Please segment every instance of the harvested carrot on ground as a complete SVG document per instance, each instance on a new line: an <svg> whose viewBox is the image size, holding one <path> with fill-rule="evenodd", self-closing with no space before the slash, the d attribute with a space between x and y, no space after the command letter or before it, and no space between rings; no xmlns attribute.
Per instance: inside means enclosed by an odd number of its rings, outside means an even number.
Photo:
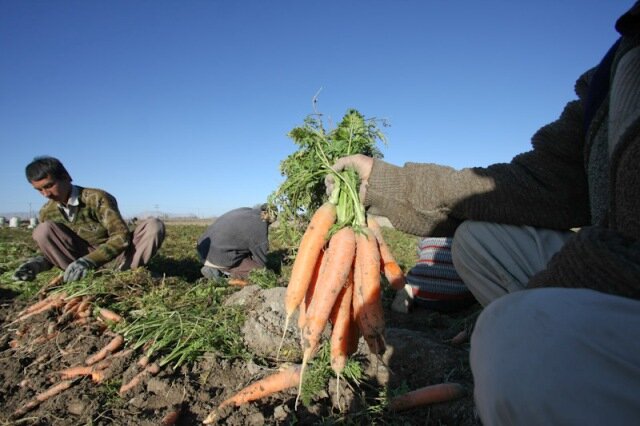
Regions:
<svg viewBox="0 0 640 426"><path fill-rule="evenodd" d="M367 225L373 232L378 243L381 261L381 265L382 271L393 289L398 290L404 288L406 281L405 275L393 255L387 243L385 242L382 230L377 220L370 216L367 219Z"/></svg>
<svg viewBox="0 0 640 426"><path fill-rule="evenodd" d="M64 293L60 293L53 295L51 295L42 301L36 303L37 307L33 308L28 308L24 314L18 316L18 318L13 322L23 321L33 316L47 311L53 309L62 307L65 303L64 300L66 296Z"/></svg>
<svg viewBox="0 0 640 426"><path fill-rule="evenodd" d="M365 228L363 232L356 236L356 255L354 269L354 292L353 297L354 315L364 338L373 354L380 354L384 352L385 346L383 337L385 325L384 315L381 298L380 275L380 255L375 237L370 229Z"/></svg>
<svg viewBox="0 0 640 426"><path fill-rule="evenodd" d="M353 229L347 227L341 229L331 237L328 248L324 254L325 262L321 269L313 297L306 311L304 327L302 331L303 351L303 356L299 394L302 386L302 379L306 365L317 349L319 344L320 338L327 324L334 305L343 287L348 281L352 266L356 248L356 239Z"/></svg>
<svg viewBox="0 0 640 426"><path fill-rule="evenodd" d="M30 401L21 407L12 414L12 418L18 418L25 414L29 411L35 408L43 402L59 394L65 390L69 389L72 385L76 383L76 380L65 380L52 386L46 390L38 394Z"/></svg>
<svg viewBox="0 0 640 426"><path fill-rule="evenodd" d="M326 242L326 238L329 230L334 224L336 220L336 207L334 203L330 202L326 202L314 213L308 226L303 236L293 265L289 282L287 286L285 298L285 313L286 315L282 340L283 342L291 317L304 299L308 287L313 277L314 272L320 253ZM279 347L283 346L281 341Z"/></svg>
<svg viewBox="0 0 640 426"><path fill-rule="evenodd" d="M465 391L463 386L457 383L441 383L420 388L396 397L391 400L388 406L389 410L394 411L403 411L427 405L453 400L461 397L465 395Z"/></svg>
<svg viewBox="0 0 640 426"><path fill-rule="evenodd" d="M124 396L128 391L132 389L139 384L145 376L150 375L156 375L160 370L159 365L155 363L151 363L145 367L142 371L137 374L128 382L122 384L119 390L120 396Z"/></svg>
<svg viewBox="0 0 640 426"><path fill-rule="evenodd" d="M88 376L93 375L94 372L106 369L111 363L111 359L107 359L90 366L85 365L81 365L68 368L60 371L59 373L62 379L71 379L80 376Z"/></svg>
<svg viewBox="0 0 640 426"><path fill-rule="evenodd" d="M117 323L117 322L121 322L123 318L118 314L111 310L106 308L100 308L98 312L99 317L105 320L110 321Z"/></svg>
<svg viewBox="0 0 640 426"><path fill-rule="evenodd" d="M301 373L301 365L294 365L265 377L247 386L229 398L225 400L207 416L203 423L208 424L214 423L218 419L221 409L227 406L239 406L271 395L278 392L294 387L298 384Z"/></svg>
<svg viewBox="0 0 640 426"><path fill-rule="evenodd" d="M116 335L110 342L97 352L85 360L85 365L91 365L104 359L110 354L119 350L123 346L124 342L124 337L121 335Z"/></svg>

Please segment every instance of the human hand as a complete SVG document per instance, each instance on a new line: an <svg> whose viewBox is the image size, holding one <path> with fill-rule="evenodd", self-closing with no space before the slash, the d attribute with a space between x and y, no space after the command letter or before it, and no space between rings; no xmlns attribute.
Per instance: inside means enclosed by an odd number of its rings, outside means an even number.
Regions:
<svg viewBox="0 0 640 426"><path fill-rule="evenodd" d="M12 279L18 281L30 281L34 280L37 274L41 272L49 269L53 266L47 259L42 256L37 256L28 260L18 267L18 269L13 273Z"/></svg>
<svg viewBox="0 0 640 426"><path fill-rule="evenodd" d="M88 271L96 267L95 263L88 259L81 257L68 265L64 273L64 283L75 281L81 279L86 275Z"/></svg>
<svg viewBox="0 0 640 426"><path fill-rule="evenodd" d="M37 273L34 267L33 262L28 261L20 265L17 269L12 276L12 279L16 281L32 281L36 278Z"/></svg>
<svg viewBox="0 0 640 426"><path fill-rule="evenodd" d="M351 169L357 172L360 179L359 196L362 203L364 201L368 184L368 180L370 176L373 165L373 158L360 154L356 154L338 159L332 167L333 171L340 172L346 169ZM330 195L333 191L335 183L335 178L332 174L328 174L325 178L326 193Z"/></svg>

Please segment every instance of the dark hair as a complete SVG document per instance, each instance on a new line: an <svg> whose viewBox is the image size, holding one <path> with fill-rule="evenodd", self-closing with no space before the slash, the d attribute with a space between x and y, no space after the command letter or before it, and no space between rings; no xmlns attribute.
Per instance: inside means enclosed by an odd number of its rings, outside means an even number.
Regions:
<svg viewBox="0 0 640 426"><path fill-rule="evenodd" d="M48 156L35 157L31 163L27 165L25 170L27 179L30 182L44 179L48 176L56 180L59 180L67 178L71 179L69 174L61 162L56 158Z"/></svg>

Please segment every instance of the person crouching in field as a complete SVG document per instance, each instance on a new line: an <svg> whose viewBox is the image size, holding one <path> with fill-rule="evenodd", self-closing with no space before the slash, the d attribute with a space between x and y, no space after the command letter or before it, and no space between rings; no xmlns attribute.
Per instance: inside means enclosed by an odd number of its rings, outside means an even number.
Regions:
<svg viewBox="0 0 640 426"><path fill-rule="evenodd" d="M131 233L119 211L116 199L106 191L73 185L71 176L59 160L48 156L42 156L34 159L26 168L26 177L35 189L49 200L39 211L39 223L33 232L33 237L42 254L28 260L17 269L12 277L16 280L27 281L34 280L37 274L56 266L64 270L64 282L70 282L83 278L89 270L95 269L111 261L118 270L125 270L146 265L160 248L165 237L165 227L163 222L155 218L140 221Z"/></svg>
<svg viewBox="0 0 640 426"><path fill-rule="evenodd" d="M198 239L197 246L197 251L203 266L201 270L203 277L214 278L224 276L236 279L245 280L253 269L262 268L266 266L269 245L268 234L269 225L273 222L273 218L268 211L267 204L255 208L244 207L232 210L217 218Z"/></svg>

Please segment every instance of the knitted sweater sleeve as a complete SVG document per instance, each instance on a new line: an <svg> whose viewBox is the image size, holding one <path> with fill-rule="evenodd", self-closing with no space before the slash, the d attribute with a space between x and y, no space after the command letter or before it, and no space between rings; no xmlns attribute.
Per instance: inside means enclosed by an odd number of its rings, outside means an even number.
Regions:
<svg viewBox="0 0 640 426"><path fill-rule="evenodd" d="M364 202L375 213L387 216L393 225L402 231L421 236L450 236L461 221L469 219L519 225L527 225L557 229L566 229L582 226L589 223L588 191L583 158L584 138L582 105L580 101L573 101L567 104L559 119L539 130L532 138L532 150L515 157L510 163L495 164L485 168L468 168L459 170L436 164L407 163L401 168L375 159L371 173Z"/></svg>

